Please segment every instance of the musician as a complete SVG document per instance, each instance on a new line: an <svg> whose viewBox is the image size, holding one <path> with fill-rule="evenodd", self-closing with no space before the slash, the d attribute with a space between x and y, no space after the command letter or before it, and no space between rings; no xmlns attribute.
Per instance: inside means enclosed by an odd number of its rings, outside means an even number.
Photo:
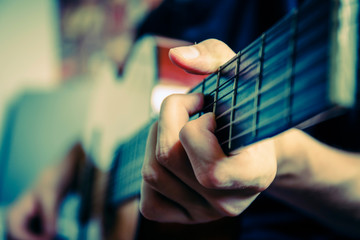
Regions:
<svg viewBox="0 0 360 240"><path fill-rule="evenodd" d="M313 219L338 230L354 236L360 235L356 227L359 222L359 198L357 189L359 185L359 155L332 148L318 141L301 131L293 129L273 138L262 141L240 150L229 157L223 154L213 134L215 127L213 114L207 114L196 120L187 123L188 115L201 108L203 102L202 95L195 95L170 96L163 105L159 121L153 127L150 133L143 170L144 180L140 210L148 218L164 222L176 222L189 223L204 222L227 216L243 215L255 223L244 227L243 237L258 238L263 234L265 239L273 238L280 239L279 234L296 232L301 236L322 236L324 232L333 237L339 236L320 224L314 225ZM270 9L263 6L272 6L274 18L259 27L254 23L258 16L255 14L258 1L222 1L217 3L206 1L165 1L161 8L171 20L180 16L176 12L180 8L172 7L177 4L184 6L189 10L192 5L203 4L214 13L223 8L222 14L228 10L246 6L246 12L255 12L252 20L245 14L232 14L236 16L246 16L239 28L249 26L240 34L230 33L234 26L225 31L221 21L217 22L215 31L201 21L193 26L191 21L169 35L169 29L175 26L171 23L162 31L158 32L146 26L148 22L152 27L161 22L170 23L157 12L157 18L150 17L139 31L139 35L151 32L198 42L200 30L203 38L211 36L223 39L236 49L241 49L290 9L290 4L283 4L278 9L279 3L262 3L263 10ZM170 56L175 64L192 73L211 73L235 54L226 45L216 40L209 40L188 48L179 48L171 51ZM36 196L47 195L45 191L29 191L23 199L31 199L32 201L20 200L11 212L9 220L10 232L17 233L29 217L42 208L22 208L27 203L39 203L31 206L58 206L60 198L47 199ZM50 226L57 207L51 207L49 212L43 211L44 219L49 219ZM32 239L47 239L54 234L52 224L44 237ZM299 223L299 211L294 212L293 207L306 213L301 215L299 229L294 228L294 224ZM315 233L304 227L317 227ZM221 15L217 19L231 19ZM217 8L222 3L227 7ZM187 15L181 18L186 21ZM211 15L204 18L211 19ZM40 202L33 201L40 198ZM149 23L155 19L155 23Z"/></svg>

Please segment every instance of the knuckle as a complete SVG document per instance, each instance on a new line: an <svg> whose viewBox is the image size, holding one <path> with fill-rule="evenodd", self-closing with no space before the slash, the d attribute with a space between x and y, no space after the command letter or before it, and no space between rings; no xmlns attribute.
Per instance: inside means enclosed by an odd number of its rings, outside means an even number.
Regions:
<svg viewBox="0 0 360 240"><path fill-rule="evenodd" d="M228 186L228 178L226 173L220 170L214 166L210 166L212 167L207 168L197 175L197 178L200 184L206 188L211 189L219 189L224 188Z"/></svg>
<svg viewBox="0 0 360 240"><path fill-rule="evenodd" d="M181 95L177 94L172 94L168 96L163 100L161 107L161 111L162 110L165 108L173 106L178 104L179 102L179 96Z"/></svg>
<svg viewBox="0 0 360 240"><path fill-rule="evenodd" d="M161 147L157 149L156 154L156 159L159 164L165 167L168 167L171 161L170 162L171 157L169 151L167 147Z"/></svg>
<svg viewBox="0 0 360 240"><path fill-rule="evenodd" d="M186 138L188 136L195 130L194 127L194 122L192 121L188 122L181 128L181 129L179 133L179 138L182 139Z"/></svg>
<svg viewBox="0 0 360 240"><path fill-rule="evenodd" d="M218 184L217 178L216 180L211 173L207 173L209 174L202 174L198 176L197 177L198 180L200 184L204 187L209 189L213 189L217 188Z"/></svg>
<svg viewBox="0 0 360 240"><path fill-rule="evenodd" d="M157 185L157 184L160 180L160 174L156 170L149 166L145 166L147 167L143 167L141 172L143 180L147 183L153 186Z"/></svg>

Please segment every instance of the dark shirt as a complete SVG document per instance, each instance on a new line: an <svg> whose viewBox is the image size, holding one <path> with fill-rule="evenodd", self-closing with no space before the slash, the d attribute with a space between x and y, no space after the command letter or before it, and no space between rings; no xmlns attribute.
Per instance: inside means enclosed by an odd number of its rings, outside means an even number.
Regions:
<svg viewBox="0 0 360 240"><path fill-rule="evenodd" d="M198 0L194 1L188 0L166 0L158 8L151 12L139 27L137 36L139 37L145 34L152 34L170 37L172 38L185 40L191 42L199 42L209 38L215 38L224 41L236 52L242 49L258 37L280 19L287 13L298 5L296 0L284 1L286 0L274 0L270 1L262 0L253 0L249 1L239 0Z"/></svg>

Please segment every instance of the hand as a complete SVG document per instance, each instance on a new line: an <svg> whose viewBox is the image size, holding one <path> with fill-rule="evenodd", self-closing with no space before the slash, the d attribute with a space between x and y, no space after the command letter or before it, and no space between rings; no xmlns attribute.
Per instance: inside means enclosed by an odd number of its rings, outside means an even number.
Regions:
<svg viewBox="0 0 360 240"><path fill-rule="evenodd" d="M56 232L56 223L57 211L59 200L54 188L50 187L52 180L52 173L48 169L43 175L37 186L24 194L11 208L7 220L8 228L11 238L22 240L43 240L52 239Z"/></svg>
<svg viewBox="0 0 360 240"><path fill-rule="evenodd" d="M44 240L53 239L56 233L56 223L58 212L58 208L63 198L72 187L76 185L77 180L77 169L81 167L85 159L85 154L81 144L75 144L66 155L64 159L58 164L44 170L34 186L18 199L10 209L7 220L8 230L11 239L24 240Z"/></svg>
<svg viewBox="0 0 360 240"><path fill-rule="evenodd" d="M223 153L214 135L216 125L213 114L206 114L196 120L188 122L189 116L201 109L203 102L202 96L197 94L170 96L164 101L158 122L153 125L149 135L143 169L143 180L140 208L143 215L149 219L164 222L197 223L206 222L226 216L238 215L254 200L259 193L268 188L268 193L306 212L330 227L350 236L360 238L360 195L358 190L360 185L360 154L342 151L326 145L297 129L291 129L275 137L251 145L227 156ZM209 40L194 46L177 48L170 51L170 57L175 64L192 73L210 73L235 54L224 44L215 40Z"/></svg>
<svg viewBox="0 0 360 240"><path fill-rule="evenodd" d="M202 94L192 94L188 95L174 95L167 98L163 103L158 122L154 124L149 134L145 158L142 172L143 178L140 206L140 210L144 216L152 220L164 222L193 223L199 223L211 221L227 216L236 216L246 209L257 196L270 185L276 174L277 164L274 143L272 139L265 140L250 146L228 156L224 154L214 134L216 123L213 113L205 114L198 119L188 122L189 116L198 111L202 108L203 98ZM214 72L217 68L235 55L228 46L219 41L211 39L197 45L172 49L169 54L172 61L188 72L201 74Z"/></svg>

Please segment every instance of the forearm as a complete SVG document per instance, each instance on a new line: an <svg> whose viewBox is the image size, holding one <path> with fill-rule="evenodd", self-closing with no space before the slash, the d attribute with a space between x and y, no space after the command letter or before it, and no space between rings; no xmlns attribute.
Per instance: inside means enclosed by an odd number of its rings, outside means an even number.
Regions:
<svg viewBox="0 0 360 240"><path fill-rule="evenodd" d="M294 205L306 211L326 223L342 231L360 236L360 230L358 226L360 222L360 154L354 154L335 149L321 143L302 132L298 130L291 130L275 138L278 161L278 171L275 179L269 190L273 195Z"/></svg>

